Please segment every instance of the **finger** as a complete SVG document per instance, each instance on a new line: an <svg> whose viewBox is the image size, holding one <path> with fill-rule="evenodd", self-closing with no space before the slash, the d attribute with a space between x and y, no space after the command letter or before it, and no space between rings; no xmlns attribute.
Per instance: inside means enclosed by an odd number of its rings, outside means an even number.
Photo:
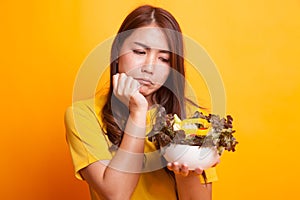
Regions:
<svg viewBox="0 0 300 200"><path fill-rule="evenodd" d="M133 78L129 76L128 76L124 78L124 87L123 85L124 89L124 94L128 99L133 93L133 89L131 88L131 84L133 80Z"/></svg>
<svg viewBox="0 0 300 200"><path fill-rule="evenodd" d="M174 162L172 168L173 166L173 170L175 174L180 174L180 168L178 163L176 162Z"/></svg>
<svg viewBox="0 0 300 200"><path fill-rule="evenodd" d="M132 89L137 89L138 90L140 86L140 83L136 80L132 78L132 80L130 86Z"/></svg>
<svg viewBox="0 0 300 200"><path fill-rule="evenodd" d="M168 169L172 171L173 171L172 164L173 163L168 163L167 166Z"/></svg>
<svg viewBox="0 0 300 200"><path fill-rule="evenodd" d="M119 74L118 72L117 74L113 75L113 88L114 94L117 90L118 84Z"/></svg>
<svg viewBox="0 0 300 200"><path fill-rule="evenodd" d="M189 169L187 165L186 164L182 164L181 169L180 173L181 171L181 175L186 176L189 174Z"/></svg>
<svg viewBox="0 0 300 200"><path fill-rule="evenodd" d="M124 93L125 83L127 76L123 73L122 72L119 76L117 91L119 95L123 95Z"/></svg>
<svg viewBox="0 0 300 200"><path fill-rule="evenodd" d="M193 171L197 174L200 175L203 173L203 170L199 168L197 168Z"/></svg>
<svg viewBox="0 0 300 200"><path fill-rule="evenodd" d="M126 80L125 81L125 88L124 95L128 97L129 98L133 97L136 93L137 92L139 92L139 82L134 79L130 76L127 76Z"/></svg>
<svg viewBox="0 0 300 200"><path fill-rule="evenodd" d="M130 88L132 88L132 92L131 96L134 96L138 91L139 93L139 89L141 86L140 84L137 80L133 79L132 79L131 83Z"/></svg>

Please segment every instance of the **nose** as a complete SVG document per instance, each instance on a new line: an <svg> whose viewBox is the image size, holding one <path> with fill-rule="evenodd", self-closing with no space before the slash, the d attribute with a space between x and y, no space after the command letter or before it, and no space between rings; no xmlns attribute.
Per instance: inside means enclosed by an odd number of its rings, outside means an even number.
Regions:
<svg viewBox="0 0 300 200"><path fill-rule="evenodd" d="M156 62L155 59L156 61L155 54L153 53L148 53L150 54L146 54L148 55L146 56L144 65L143 65L141 70L143 71L141 72L147 72L145 73L153 74L153 72L154 66Z"/></svg>

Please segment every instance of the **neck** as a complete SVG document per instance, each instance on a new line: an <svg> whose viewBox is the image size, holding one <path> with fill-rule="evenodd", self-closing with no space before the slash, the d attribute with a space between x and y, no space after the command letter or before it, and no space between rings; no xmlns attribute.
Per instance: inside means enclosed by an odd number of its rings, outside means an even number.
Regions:
<svg viewBox="0 0 300 200"><path fill-rule="evenodd" d="M150 109L153 104L155 104L155 102L153 102L153 95L152 94L144 97L146 98L146 99L148 103L148 111Z"/></svg>

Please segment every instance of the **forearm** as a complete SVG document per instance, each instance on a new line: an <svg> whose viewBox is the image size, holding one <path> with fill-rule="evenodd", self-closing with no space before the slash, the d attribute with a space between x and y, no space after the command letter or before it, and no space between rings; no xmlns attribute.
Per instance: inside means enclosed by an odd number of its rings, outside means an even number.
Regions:
<svg viewBox="0 0 300 200"><path fill-rule="evenodd" d="M144 157L144 145L145 129L146 113L142 113L136 114L130 114L124 133L122 141L115 155L111 161L109 165L105 170L103 174L103 182L106 186L106 190L111 190L107 193L117 193L123 199L129 198L134 191L139 179L141 169L142 169Z"/></svg>
<svg viewBox="0 0 300 200"><path fill-rule="evenodd" d="M210 200L212 199L211 190L211 184L201 184L199 177L194 175L183 176L178 174L178 176L176 173L175 177L177 185L177 188L180 200Z"/></svg>

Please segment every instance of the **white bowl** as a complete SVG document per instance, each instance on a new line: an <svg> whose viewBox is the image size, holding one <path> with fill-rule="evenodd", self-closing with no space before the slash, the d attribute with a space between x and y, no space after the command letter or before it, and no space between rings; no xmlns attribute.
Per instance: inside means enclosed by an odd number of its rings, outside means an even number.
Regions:
<svg viewBox="0 0 300 200"><path fill-rule="evenodd" d="M193 146L177 144L170 144L170 145L164 148L163 149L163 155L165 159L169 162L177 162L183 164L187 164L189 168L189 170L194 170L195 168L199 168L203 170L207 169L214 165L218 161L220 157L218 153L217 154L217 149L213 147L205 147Z"/></svg>

